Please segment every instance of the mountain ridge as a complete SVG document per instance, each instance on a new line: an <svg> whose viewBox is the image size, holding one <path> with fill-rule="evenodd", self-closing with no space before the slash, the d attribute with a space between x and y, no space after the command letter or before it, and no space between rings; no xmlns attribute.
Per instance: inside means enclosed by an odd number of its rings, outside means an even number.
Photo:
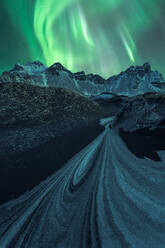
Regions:
<svg viewBox="0 0 165 248"><path fill-rule="evenodd" d="M39 61L33 61L35 62L28 63L24 65L16 64L13 69L3 72L0 78L0 82L4 83L9 82L27 83L29 84L43 86L53 86L61 88L66 88L79 93L80 94L89 96L94 95L98 95L103 92L107 92L112 93L119 95L132 96L149 92L165 92L165 85L163 76L157 71L152 71L149 63L146 63L141 66L132 66L117 75L115 75L106 79L96 74L87 74L83 71L73 73L67 69L60 63L55 63L49 67L47 67Z"/></svg>

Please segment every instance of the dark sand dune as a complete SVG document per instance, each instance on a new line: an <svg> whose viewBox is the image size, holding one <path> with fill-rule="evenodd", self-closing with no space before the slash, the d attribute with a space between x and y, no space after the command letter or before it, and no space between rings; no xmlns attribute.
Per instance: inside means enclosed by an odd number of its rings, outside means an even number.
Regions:
<svg viewBox="0 0 165 248"><path fill-rule="evenodd" d="M162 161L165 159L165 154L163 151L159 152L160 161L155 161L151 159L143 159L136 156L129 149L120 136L117 128L112 129L106 128L95 140L78 153L63 167L33 189L15 200L8 202L0 207L0 248L63 248L126 248L165 248L165 242L165 167Z"/></svg>

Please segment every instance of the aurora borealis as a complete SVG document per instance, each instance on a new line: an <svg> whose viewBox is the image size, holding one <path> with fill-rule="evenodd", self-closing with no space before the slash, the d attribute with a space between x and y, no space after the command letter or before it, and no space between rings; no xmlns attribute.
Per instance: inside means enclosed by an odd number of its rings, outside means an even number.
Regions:
<svg viewBox="0 0 165 248"><path fill-rule="evenodd" d="M164 23L165 19L164 15L165 5L164 0L65 0L16 0L2 0L0 4L0 25L1 29L0 50L0 72L13 66L13 64L18 62L25 63L28 61L39 60L48 65L59 62L72 71L77 71L84 70L88 73L90 72L97 73L105 77L118 73L133 64L141 64L147 61L150 62L153 68L158 70L162 73L165 73L164 67L165 47L164 49L165 37Z"/></svg>

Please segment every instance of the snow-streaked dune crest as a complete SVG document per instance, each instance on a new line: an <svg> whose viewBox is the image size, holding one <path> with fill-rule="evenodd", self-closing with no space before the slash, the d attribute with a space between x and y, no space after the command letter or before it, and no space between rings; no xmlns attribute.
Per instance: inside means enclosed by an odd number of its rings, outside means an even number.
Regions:
<svg viewBox="0 0 165 248"><path fill-rule="evenodd" d="M45 180L31 191L26 193L17 199L4 204L0 208L0 248L63 248L126 248L165 248L165 242L165 168L162 161L156 162L149 159L140 159L131 153L121 138L116 128L112 129L106 128L104 132L101 134L90 144L73 157L64 167ZM162 159L164 154L162 151Z"/></svg>

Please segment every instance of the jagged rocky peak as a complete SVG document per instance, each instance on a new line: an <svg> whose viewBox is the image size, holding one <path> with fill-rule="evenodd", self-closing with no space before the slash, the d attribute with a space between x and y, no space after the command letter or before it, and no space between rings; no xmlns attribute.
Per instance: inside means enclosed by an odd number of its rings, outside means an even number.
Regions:
<svg viewBox="0 0 165 248"><path fill-rule="evenodd" d="M131 66L125 71L128 73L138 73L142 76L144 76L145 73L147 73L151 72L151 67L149 63L147 62L145 63L141 66L136 65L138 66Z"/></svg>
<svg viewBox="0 0 165 248"><path fill-rule="evenodd" d="M64 67L61 63L55 63L49 67L47 67L39 61L34 61L36 62L29 63L25 65L16 64L12 70L3 73L0 78L0 82L11 82L28 83L33 85L48 86L52 86L66 88L84 95L90 95L97 94L104 91L104 79L98 75L90 74L86 75L84 71L73 73L69 70Z"/></svg>
<svg viewBox="0 0 165 248"><path fill-rule="evenodd" d="M165 90L165 86L163 77L160 73L156 71L152 71L149 63L144 63L144 65L140 66L133 66L129 67L126 71L122 72L119 74L114 76L107 79L106 83L106 87L107 91L111 91L112 93L125 95L132 96L145 93L148 92L160 92L161 90Z"/></svg>
<svg viewBox="0 0 165 248"><path fill-rule="evenodd" d="M83 71L73 73L67 69L60 63L55 63L49 67L47 67L39 61L34 62L25 64L26 65L16 64L12 70L3 73L0 78L0 82L12 82L27 83L35 85L46 86L52 86L66 88L84 95L97 95L103 92L108 92L113 93L119 95L132 96L149 92L161 92L165 90L165 85L164 80L161 74L156 71L152 71L149 63L145 63L144 65L140 66L131 66L125 71L117 75L111 77L106 80L100 76L96 74L87 74Z"/></svg>
<svg viewBox="0 0 165 248"><path fill-rule="evenodd" d="M86 80L86 76L84 71L79 71L81 72L77 72L73 74L74 78L77 80Z"/></svg>
<svg viewBox="0 0 165 248"><path fill-rule="evenodd" d="M14 68L8 71L3 72L1 77L0 78L0 82L5 83L11 82L16 83L27 83L35 85L45 85L45 79L43 75L45 74L45 71L47 67L39 61L33 61L35 62L30 62L23 65L19 63L15 64Z"/></svg>
<svg viewBox="0 0 165 248"><path fill-rule="evenodd" d="M117 78L124 77L134 76L138 78L142 78L147 75L150 75L151 77L151 74L157 78L155 79L159 79L158 80L163 82L164 80L162 75L157 71L152 71L151 69L151 65L147 62L145 63L141 66L131 66L126 70L121 72L120 74L112 76L113 77L108 78L108 80L113 80Z"/></svg>
<svg viewBox="0 0 165 248"><path fill-rule="evenodd" d="M25 68L26 67L22 65L18 63L14 65L14 68L9 72L16 71L23 71Z"/></svg>
<svg viewBox="0 0 165 248"><path fill-rule="evenodd" d="M40 72L40 73L44 71L45 71L46 67L44 64L39 61L35 61L33 62L29 62L24 65L23 65L19 63L15 64L15 65L13 69L8 72L12 72L10 73L18 71L21 72L32 73L36 74L34 73Z"/></svg>
<svg viewBox="0 0 165 248"><path fill-rule="evenodd" d="M73 74L74 78L77 80L83 81L88 80L93 82L97 84L104 84L105 80L106 79L104 79L100 76L96 74L88 74L86 75L84 71L79 71L81 72L77 72Z"/></svg>
<svg viewBox="0 0 165 248"><path fill-rule="evenodd" d="M87 77L89 80L93 81L97 84L104 84L105 83L105 79L100 76L101 75L95 74L88 74Z"/></svg>
<svg viewBox="0 0 165 248"><path fill-rule="evenodd" d="M60 63L58 62L59 63L55 63L49 67L48 67L46 71L48 72L46 73L49 73L53 75L59 75L59 72L65 72L71 75L72 73L67 69Z"/></svg>

